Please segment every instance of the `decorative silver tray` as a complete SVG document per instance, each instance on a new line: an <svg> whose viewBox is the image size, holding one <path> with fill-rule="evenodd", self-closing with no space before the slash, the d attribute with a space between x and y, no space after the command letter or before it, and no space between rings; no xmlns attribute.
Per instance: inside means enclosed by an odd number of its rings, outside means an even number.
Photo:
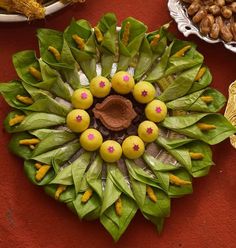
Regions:
<svg viewBox="0 0 236 248"><path fill-rule="evenodd" d="M225 42L221 39L214 40L207 36L203 36L199 31L198 29L192 22L189 18L186 10L180 2L179 0L168 0L168 6L170 13L171 17L176 21L179 31L182 32L185 37L189 36L190 34L194 34L196 35L203 40L209 43L218 43L220 42L229 50L236 53L236 42L231 42L227 43Z"/></svg>
<svg viewBox="0 0 236 248"><path fill-rule="evenodd" d="M20 14L9 14L4 11L0 11L0 22L21 22L28 21L27 17L24 16ZM69 4L64 4L59 1L54 0L52 1L51 1L46 4L45 5L45 14L46 16L58 11L68 5Z"/></svg>

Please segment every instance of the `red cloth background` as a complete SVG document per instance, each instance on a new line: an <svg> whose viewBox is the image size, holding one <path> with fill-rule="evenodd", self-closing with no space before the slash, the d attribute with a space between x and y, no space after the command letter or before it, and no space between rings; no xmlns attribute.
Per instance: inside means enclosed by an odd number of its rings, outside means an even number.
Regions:
<svg viewBox="0 0 236 248"><path fill-rule="evenodd" d="M23 161L8 152L7 145L11 136L2 129L2 122L10 109L0 96L0 120L1 124L0 131L0 248L56 248L75 248L120 247L125 248L162 247L215 248L222 247L231 248L236 247L236 210L236 161L235 150L230 146L229 139L213 148L215 165L208 176L194 180L194 193L186 197L172 200L172 207L171 216L167 219L163 233L158 235L154 226L138 213L120 240L115 244L110 236L98 221L91 222L81 221L70 212L64 205L57 202L45 195L41 188L32 185L25 176L23 170ZM17 77L12 65L11 58L15 52L26 49L37 49L36 29L42 27L62 30L69 24L72 17L88 19L94 26L104 13L110 11L116 13L119 22L128 16L132 16L148 24L150 31L171 20L167 7L167 1L163 0L88 0L85 4L67 8L39 22L12 24L0 23L0 81L8 81ZM236 79L236 54L226 50L221 44L213 45L208 44L193 36L188 38L197 43L199 51L204 54L206 63L210 68L213 75L213 86L222 91L227 97L229 84ZM177 30L175 22L173 22L171 29L178 37L184 38Z"/></svg>

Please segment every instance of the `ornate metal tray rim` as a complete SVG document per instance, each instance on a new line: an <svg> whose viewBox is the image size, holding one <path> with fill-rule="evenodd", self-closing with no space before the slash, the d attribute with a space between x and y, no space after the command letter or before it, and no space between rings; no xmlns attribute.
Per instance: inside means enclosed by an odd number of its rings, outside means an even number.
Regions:
<svg viewBox="0 0 236 248"><path fill-rule="evenodd" d="M214 40L206 36L201 35L201 34L196 26L190 20L186 11L183 7L179 0L168 0L168 8L170 12L171 17L174 19L177 24L179 31L186 37L187 37L192 34L196 35L201 39L207 42L212 44L221 42L224 46L227 49L235 53L236 53L236 42L231 42L227 43L225 42L221 39Z"/></svg>
<svg viewBox="0 0 236 248"><path fill-rule="evenodd" d="M8 14L4 12L0 13L0 22L23 22L28 21L27 17L24 16L20 14ZM50 1L49 3L45 4L45 16L52 14L67 6L69 4L63 4L62 2L53 0L55 1Z"/></svg>

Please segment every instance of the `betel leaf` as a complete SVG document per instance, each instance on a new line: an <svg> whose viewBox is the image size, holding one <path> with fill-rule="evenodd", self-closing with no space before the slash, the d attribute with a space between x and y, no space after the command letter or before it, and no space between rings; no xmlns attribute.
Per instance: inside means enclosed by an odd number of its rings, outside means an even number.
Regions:
<svg viewBox="0 0 236 248"><path fill-rule="evenodd" d="M147 29L147 26L145 25L141 22L131 17L126 18L122 23L121 29L119 32L118 38L119 52L119 60L118 64L117 71L121 71L127 70L129 65L132 60L132 59L138 52ZM130 25L128 39L127 45L122 42L122 38L124 34L125 30L125 27L129 21Z"/></svg>
<svg viewBox="0 0 236 248"><path fill-rule="evenodd" d="M29 71L29 67L33 67L39 71L40 71L40 66L37 58L36 57L35 51L31 50L25 50L27 51L22 51L14 54L13 57L13 63L16 71L20 79L21 79L25 82L30 83L28 84L35 85L39 83L39 82Z"/></svg>
<svg viewBox="0 0 236 248"><path fill-rule="evenodd" d="M50 29L38 29L37 34L37 35L39 39L39 47L41 56L44 62L45 62L54 68L58 69L63 76L65 77L66 81L70 84L73 89L79 88L80 86L80 81L77 69L77 64L66 41L63 36L63 33L61 32ZM49 45L57 49L61 56L60 60L58 61L55 57L48 49Z"/></svg>
<svg viewBox="0 0 236 248"><path fill-rule="evenodd" d="M27 91L31 96L34 102L29 106L21 107L20 109L27 111L40 112L51 113L56 114L62 116L67 116L67 115L72 108L70 103L65 101L64 100L59 102L52 98L51 94L45 91L32 86L26 83L22 82L22 84Z"/></svg>
<svg viewBox="0 0 236 248"><path fill-rule="evenodd" d="M9 125L9 121L17 115L24 115L24 113L19 111L13 111L9 113L4 122L5 129L10 133L12 133L26 131L42 128L50 127L60 125L65 123L65 118L57 115L46 113L32 113L28 114L22 122L16 125L12 126Z"/></svg>
<svg viewBox="0 0 236 248"><path fill-rule="evenodd" d="M29 96L28 92L26 91L20 81L10 81L12 82L4 83L0 83L0 92L4 98L7 103L12 107L19 109L26 107L26 105L18 100L17 100L16 96L18 95L25 96Z"/></svg>
<svg viewBox="0 0 236 248"><path fill-rule="evenodd" d="M129 172L129 175L133 177L136 180L151 186L159 188L160 186L158 184L158 180L154 175L147 171L146 171L142 168L138 166L131 160L125 160L125 162Z"/></svg>
<svg viewBox="0 0 236 248"><path fill-rule="evenodd" d="M222 94L218 91L214 89L208 88L201 90L190 94L169 102L166 104L168 108L175 110L195 111L196 112L218 112L224 105L226 101L226 100L223 94ZM201 97L203 96L212 97L212 102L206 103Z"/></svg>
<svg viewBox="0 0 236 248"><path fill-rule="evenodd" d="M58 201L66 203L70 203L71 202L75 199L76 195L75 190L73 185L71 185L66 187L65 191L62 192L59 197ZM58 185L45 185L44 188L45 192L50 196L55 199L55 195Z"/></svg>
<svg viewBox="0 0 236 248"><path fill-rule="evenodd" d="M45 152L52 150L61 146L68 142L73 140L76 139L76 135L73 133L66 131L59 133L53 133L53 132L43 139L41 139L40 143L36 146L33 152L33 156L36 156Z"/></svg>
<svg viewBox="0 0 236 248"><path fill-rule="evenodd" d="M70 25L64 32L64 37L66 40L70 48L75 59L79 64L82 70L85 74L89 80L90 80L96 76L96 58L97 54L94 33L93 33L91 25L85 20L77 20L79 21L72 20L71 24ZM73 38L73 35L79 35L79 37L83 39L85 43L84 49L79 49L76 43Z"/></svg>
<svg viewBox="0 0 236 248"><path fill-rule="evenodd" d="M166 102L171 100L176 99L183 96L188 92L191 87L198 72L200 67L199 65L196 66L191 68L183 72L177 76L174 80L158 97L159 100Z"/></svg>
<svg viewBox="0 0 236 248"><path fill-rule="evenodd" d="M192 93L196 91L198 91L206 87L210 84L212 80L212 76L208 68L206 66L206 70L204 74L199 81L194 81L194 82L188 93Z"/></svg>
<svg viewBox="0 0 236 248"><path fill-rule="evenodd" d="M168 190L167 192L170 197L180 197L186 194L191 194L192 192L192 184L188 185L179 186L171 184L169 179L167 176L169 177L170 173L182 179L187 181L191 181L191 177L189 173L187 172L185 168L168 164L164 164L156 158L146 153L145 152L144 157L145 161L151 168L154 173L157 177L162 177L162 181L164 178L166 183L168 182Z"/></svg>
<svg viewBox="0 0 236 248"><path fill-rule="evenodd" d="M49 66L41 59L39 59L40 66L43 79L43 81L35 85L34 86L48 91L53 94L62 98L68 101L70 101L71 97L71 90L69 85L63 81L63 80L60 74L54 69Z"/></svg>
<svg viewBox="0 0 236 248"><path fill-rule="evenodd" d="M167 46L163 54L160 59L159 63L148 73L147 78L144 79L147 81L154 82L164 77L166 68L167 68L168 62L169 57L171 52L171 49L174 43L173 42L168 46Z"/></svg>
<svg viewBox="0 0 236 248"><path fill-rule="evenodd" d="M61 164L62 164L70 159L72 155L76 153L80 147L80 145L78 141L76 140L77 141L73 141L63 146L53 150L47 152L33 157L31 159L44 163L49 164L51 164L51 162L53 158L57 160L57 163L59 160Z"/></svg>
<svg viewBox="0 0 236 248"><path fill-rule="evenodd" d="M115 211L114 206L112 206L105 211L100 217L100 221L102 224L111 235L113 237L114 241L117 241L127 228L130 222L134 216L137 210L137 206L134 200L128 197L124 194L123 193L120 197L122 204L122 211L121 216L117 216L116 212Z"/></svg>
<svg viewBox="0 0 236 248"><path fill-rule="evenodd" d="M203 55L199 53L196 49L196 45L192 43L191 42L178 40L176 38L172 47L171 53L165 73L165 76L183 71L192 68L190 67L194 67L203 63L203 59L204 59ZM180 51L183 48L188 45L192 47L189 50L185 52L183 56L178 57L174 56L176 52Z"/></svg>
<svg viewBox="0 0 236 248"><path fill-rule="evenodd" d="M36 178L37 169L36 169L35 165L36 161L30 160L25 160L24 165L24 170L26 174L29 179L33 184L41 186L43 185L47 185L53 178L55 174L53 167L51 167L44 177L43 177L41 181L37 181Z"/></svg>
<svg viewBox="0 0 236 248"><path fill-rule="evenodd" d="M20 132L22 133L17 133L13 135L10 141L9 146L10 151L16 155L24 159L29 159L32 155L33 150L28 146L27 145L23 145L19 144L20 139L21 140L28 139L36 138L30 134L26 132Z"/></svg>
<svg viewBox="0 0 236 248"><path fill-rule="evenodd" d="M57 173L55 177L50 183L51 184L69 185L73 185L72 171L71 164L67 166L60 169L58 173Z"/></svg>
<svg viewBox="0 0 236 248"><path fill-rule="evenodd" d="M67 44L63 37L63 33L62 32L50 29L42 29L42 28L37 30L37 35L39 42L39 47L41 58L48 64L54 68L59 69L65 68L70 69L74 69L75 63L75 61ZM49 51L47 47L51 46L57 49L61 55L61 59L59 61L55 58L54 54Z"/></svg>
<svg viewBox="0 0 236 248"><path fill-rule="evenodd" d="M117 21L116 16L112 13L107 13L102 17L97 25L97 27L101 32L103 36L103 38L101 42L100 43L97 39L97 45L100 52L101 58L100 56L101 62L102 72L102 76L109 76L111 72L112 65L115 59L116 51L117 32L116 29Z"/></svg>
<svg viewBox="0 0 236 248"><path fill-rule="evenodd" d="M43 129L39 129L31 131L30 132L31 134L35 136L41 140L45 139L47 136L52 134L52 133L56 134L57 132L60 136L60 134L65 132L65 130L61 129L63 130L58 129L42 128Z"/></svg>
<svg viewBox="0 0 236 248"><path fill-rule="evenodd" d="M88 152L84 152L71 164L72 176L75 187L76 193L77 193L81 190L81 186L82 180L85 175L85 172L90 162L92 154Z"/></svg>
<svg viewBox="0 0 236 248"><path fill-rule="evenodd" d="M211 114L195 114L182 116L166 117L164 121L160 123L162 126L177 132L188 136L189 137L201 140L211 145L217 144L222 141L236 132L236 128L223 116L219 114L215 114L209 113ZM215 126L215 128L207 131L202 131L197 125L198 121L200 123L204 123Z"/></svg>
<svg viewBox="0 0 236 248"><path fill-rule="evenodd" d="M124 193L128 196L132 198L134 198L133 194L130 187L129 186L127 180L118 168L116 163L115 165L107 165L107 174L110 178L114 184L120 191Z"/></svg>

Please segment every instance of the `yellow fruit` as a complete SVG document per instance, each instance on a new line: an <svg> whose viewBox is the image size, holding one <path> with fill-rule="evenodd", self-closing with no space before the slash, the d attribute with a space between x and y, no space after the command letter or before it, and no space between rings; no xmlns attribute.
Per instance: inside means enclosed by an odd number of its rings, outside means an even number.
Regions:
<svg viewBox="0 0 236 248"><path fill-rule="evenodd" d="M135 82L134 81L133 77L127 72L123 71L120 71L116 73L115 74L112 78L111 83L112 83L112 87L117 93L122 94L127 94L131 92L133 90Z"/></svg>
<svg viewBox="0 0 236 248"><path fill-rule="evenodd" d="M136 101L140 103L147 103L153 100L156 94L156 91L154 87L151 83L144 81L142 81L138 83L134 86L133 93L133 95Z"/></svg>
<svg viewBox="0 0 236 248"><path fill-rule="evenodd" d="M155 141L157 139L159 132L159 130L157 126L154 122L150 121L143 121L143 122L139 124L138 129L138 134L139 136L143 141L148 143L151 142Z"/></svg>
<svg viewBox="0 0 236 248"><path fill-rule="evenodd" d="M80 88L80 89L75 90L72 96L71 100L72 104L75 108L84 109L88 109L93 103L93 96L90 91L90 90L84 88Z"/></svg>
<svg viewBox="0 0 236 248"><path fill-rule="evenodd" d="M145 114L147 118L148 119L154 122L160 122L165 119L165 118L167 114L167 108L164 102L163 102L159 100L154 100L147 104L147 105L145 109Z"/></svg>
<svg viewBox="0 0 236 248"><path fill-rule="evenodd" d="M127 158L132 159L136 159L143 155L143 154L145 150L144 142L142 141L140 137L136 136L129 136L123 141L122 146L123 153Z"/></svg>
<svg viewBox="0 0 236 248"><path fill-rule="evenodd" d="M88 129L83 132L80 137L80 143L83 148L88 151L94 151L98 149L101 145L103 141L103 138L100 132L95 129L91 129L93 128L89 129Z"/></svg>
<svg viewBox="0 0 236 248"><path fill-rule="evenodd" d="M67 127L74 132L78 132L78 133L82 132L88 128L90 123L90 117L86 111L84 110L79 109L75 109L71 111L70 111L66 119Z"/></svg>
<svg viewBox="0 0 236 248"><path fill-rule="evenodd" d="M119 143L113 140L107 140L101 145L100 150L100 154L103 160L107 162L111 163L115 162L119 160L122 154L122 149Z"/></svg>
<svg viewBox="0 0 236 248"><path fill-rule="evenodd" d="M94 78L93 78L90 83L90 90L93 96L97 97L98 98L103 98L109 95L111 88L111 84L108 79L102 76L98 76Z"/></svg>

